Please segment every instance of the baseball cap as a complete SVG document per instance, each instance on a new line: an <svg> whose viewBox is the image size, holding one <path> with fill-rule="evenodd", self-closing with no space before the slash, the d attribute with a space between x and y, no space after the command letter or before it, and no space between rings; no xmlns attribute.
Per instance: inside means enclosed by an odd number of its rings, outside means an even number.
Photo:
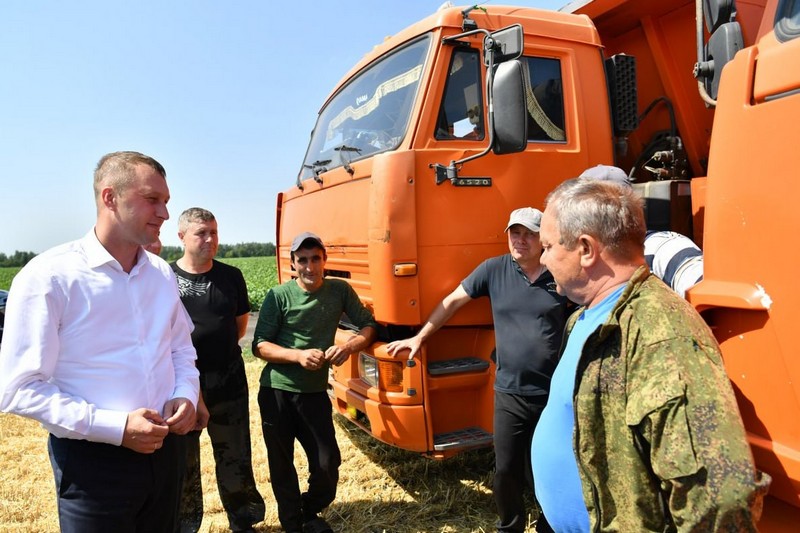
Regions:
<svg viewBox="0 0 800 533"><path fill-rule="evenodd" d="M539 233L542 215L541 210L529 207L524 207L512 211L505 231L515 224L521 224L531 231Z"/></svg>
<svg viewBox="0 0 800 533"><path fill-rule="evenodd" d="M602 181L609 181L625 185L630 185L630 180L627 174L621 169L615 166L603 165L598 165L587 169L578 177L581 179L592 179Z"/></svg>
<svg viewBox="0 0 800 533"><path fill-rule="evenodd" d="M316 234L309 232L303 232L294 238L291 245L290 252L295 252L302 246L305 241L309 240L313 241L314 245L318 246L324 250L325 248L322 241Z"/></svg>

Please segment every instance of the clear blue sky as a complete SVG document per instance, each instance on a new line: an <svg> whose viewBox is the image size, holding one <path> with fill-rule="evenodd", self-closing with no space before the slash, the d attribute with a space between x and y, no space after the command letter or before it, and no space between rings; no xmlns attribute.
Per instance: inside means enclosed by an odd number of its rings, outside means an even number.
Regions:
<svg viewBox="0 0 800 533"><path fill-rule="evenodd" d="M294 184L319 107L340 78L378 42L435 11L444 0L343 0L332 2L245 0L226 2L174 0L103 1L11 0L0 3L0 67L3 73L0 96L0 252L10 254L17 250L40 252L59 243L79 238L92 227L95 215L91 178L96 161L106 152L132 149L155 157L166 167L172 199L169 205L171 217L162 228L162 242L178 246L176 217L189 206L206 207L217 215L222 243L274 242L276 194ZM567 0L509 0L495 3L557 9Z"/></svg>

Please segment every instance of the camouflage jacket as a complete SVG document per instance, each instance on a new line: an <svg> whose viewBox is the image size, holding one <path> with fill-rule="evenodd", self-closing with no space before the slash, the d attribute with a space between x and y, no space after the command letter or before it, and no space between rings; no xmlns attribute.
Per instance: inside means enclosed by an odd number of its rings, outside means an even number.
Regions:
<svg viewBox="0 0 800 533"><path fill-rule="evenodd" d="M592 531L754 531L770 478L756 472L732 388L722 363L720 349L709 328L689 304L641 266L632 277L606 322L588 337L577 369L574 401L575 423L573 442ZM574 314L567 326L569 333L579 313Z"/></svg>

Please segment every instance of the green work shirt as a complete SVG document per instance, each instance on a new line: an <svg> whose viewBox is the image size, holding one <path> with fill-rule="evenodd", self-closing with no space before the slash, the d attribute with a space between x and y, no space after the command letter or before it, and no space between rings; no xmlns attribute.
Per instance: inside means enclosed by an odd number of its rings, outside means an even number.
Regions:
<svg viewBox="0 0 800 533"><path fill-rule="evenodd" d="M334 344L335 335L342 313L346 314L350 322L360 330L368 326L376 326L373 316L361 302L352 287L346 281L334 279L324 279L321 288L311 293L300 288L293 279L271 289L267 294L261 307L254 334L253 352L257 353L258 342L267 341L289 349L319 349L323 351ZM328 363L318 370L306 370L298 363L287 363L267 362L260 379L260 386L294 392L323 392L327 389Z"/></svg>

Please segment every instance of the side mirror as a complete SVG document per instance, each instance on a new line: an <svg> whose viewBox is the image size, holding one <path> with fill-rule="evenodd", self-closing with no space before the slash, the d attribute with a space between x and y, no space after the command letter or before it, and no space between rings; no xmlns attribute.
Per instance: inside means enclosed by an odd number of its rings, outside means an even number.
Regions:
<svg viewBox="0 0 800 533"><path fill-rule="evenodd" d="M734 21L735 9L736 9L734 0L702 0L703 13L707 32L711 34L724 23L730 22Z"/></svg>
<svg viewBox="0 0 800 533"><path fill-rule="evenodd" d="M521 152L527 147L527 127L528 125L523 67L519 60L513 60L497 65L492 84L494 117L493 122L494 133L493 152L498 155Z"/></svg>
<svg viewBox="0 0 800 533"><path fill-rule="evenodd" d="M732 60L736 53L743 48L743 39L741 27L737 21L723 24L713 32L706 47L706 59L709 66L710 73L705 77L705 87L707 92L712 99L716 99L718 95L720 79L722 74L723 67Z"/></svg>
<svg viewBox="0 0 800 533"><path fill-rule="evenodd" d="M523 48L523 27L519 24L515 24L499 30L495 31L484 37L484 63L488 67L519 58L522 54Z"/></svg>

